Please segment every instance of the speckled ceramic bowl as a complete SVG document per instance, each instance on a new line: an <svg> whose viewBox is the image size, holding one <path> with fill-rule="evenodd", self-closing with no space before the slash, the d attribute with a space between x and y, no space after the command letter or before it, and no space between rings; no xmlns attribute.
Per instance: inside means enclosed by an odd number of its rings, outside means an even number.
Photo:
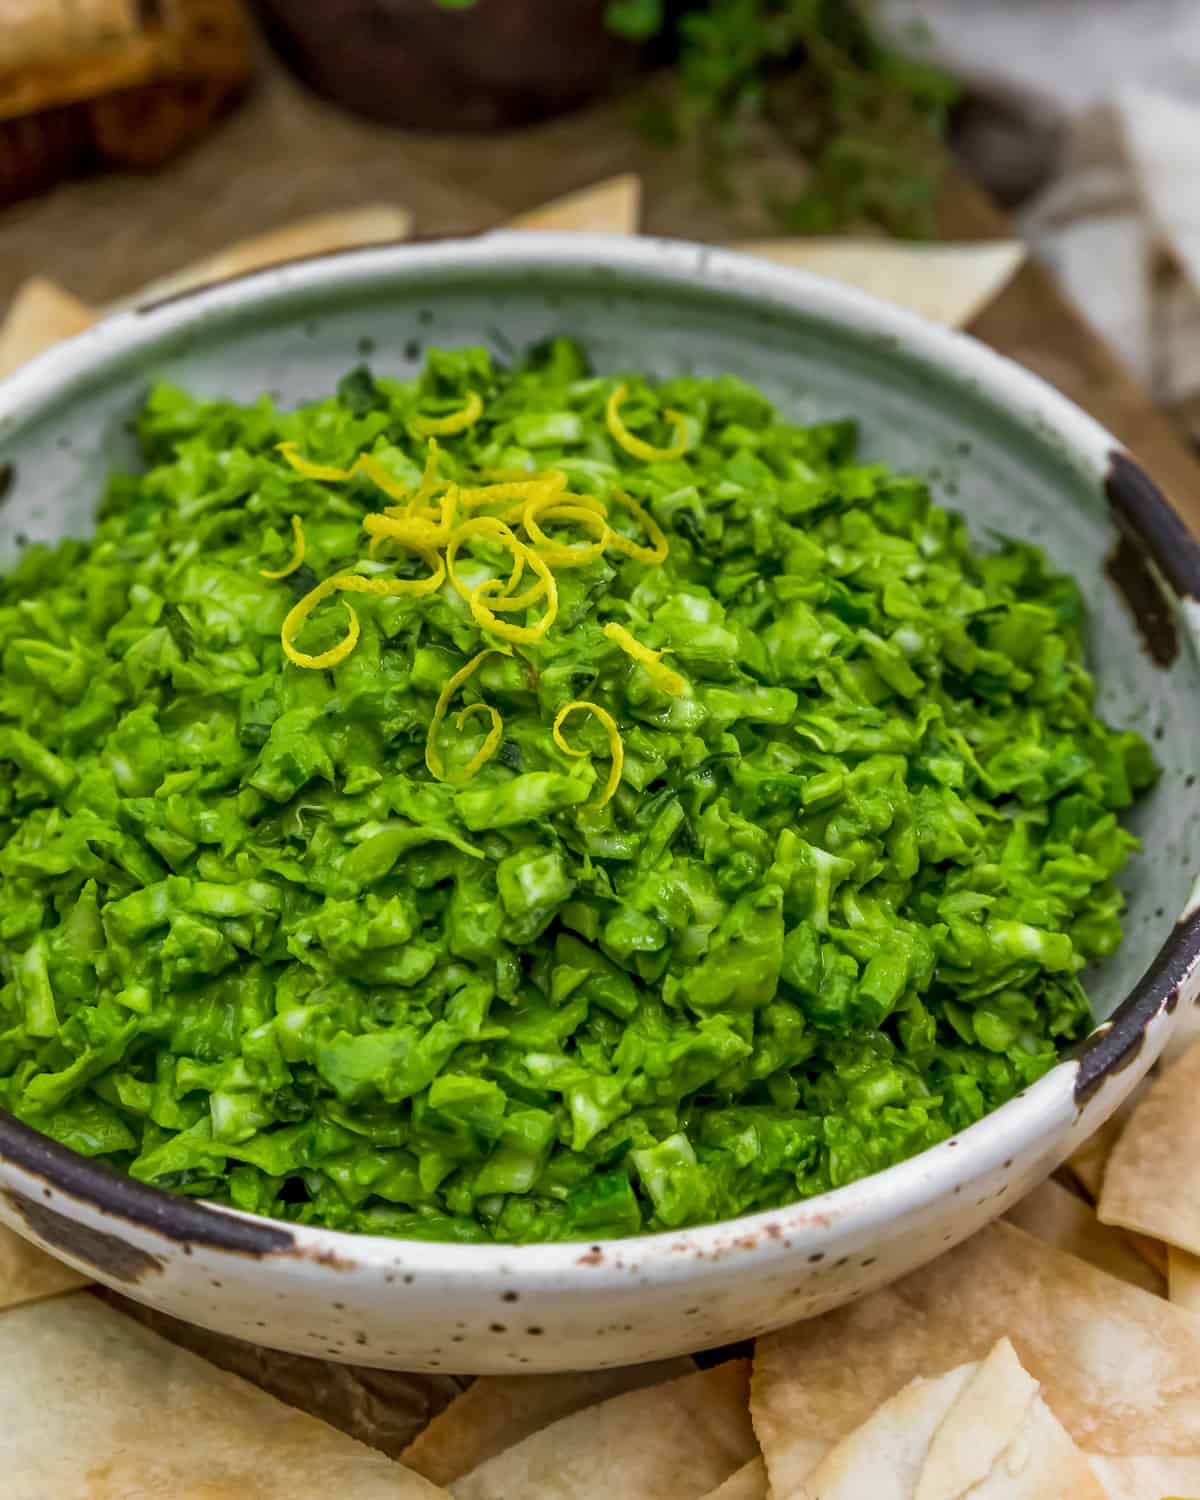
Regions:
<svg viewBox="0 0 1200 1500"><path fill-rule="evenodd" d="M1146 850L1128 869L1128 943L1090 985L1102 1024L1087 1043L1030 1090L966 1132L896 1168L813 1201L697 1230L593 1245L441 1246L290 1227L172 1196L111 1174L0 1115L0 1219L100 1280L190 1321L290 1350L411 1369L516 1372L633 1362L718 1344L823 1311L901 1275L981 1227L1058 1164L1131 1090L1166 1043L1174 1012L1197 997L1200 922L1193 882L1200 865L1200 792L1195 786L1200 709L1196 630L1200 554L1162 495L1107 433L1038 380L975 343L824 281L684 243L508 234L464 243L366 251L289 266L116 317L39 360L0 388L0 449L6 493L0 516L0 564L10 561L22 539L86 532L104 472L135 457L128 421L151 375L165 375L199 391L246 397L267 389L288 403L321 394L366 354L385 373L413 373L427 344L488 343L501 353L559 330L582 336L600 366L747 376L802 420L858 414L871 454L922 474L982 532L992 527L1036 541L1081 580L1092 605L1092 650L1105 712L1153 737L1166 774L1133 819Z"/></svg>

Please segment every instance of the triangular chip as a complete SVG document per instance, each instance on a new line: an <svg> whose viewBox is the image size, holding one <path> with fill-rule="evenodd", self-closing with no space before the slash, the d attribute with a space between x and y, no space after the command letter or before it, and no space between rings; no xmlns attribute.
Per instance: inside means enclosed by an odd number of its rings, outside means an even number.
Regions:
<svg viewBox="0 0 1200 1500"><path fill-rule="evenodd" d="M1194 1047L1154 1081L1128 1121L1108 1160L1098 1207L1101 1220L1171 1244L1200 1256L1200 1111L1197 1107L1197 1093L1200 1088L1200 1047Z"/></svg>
<svg viewBox="0 0 1200 1500"><path fill-rule="evenodd" d="M772 1500L899 1500L913 1500L915 1486L936 1431L976 1371L975 1364L965 1365L934 1379L916 1378L882 1405L864 1423L840 1441L807 1478L796 1484L793 1470L785 1480L780 1477L777 1463L770 1467L770 1480Z"/></svg>
<svg viewBox="0 0 1200 1500"><path fill-rule="evenodd" d="M632 1391L576 1413L536 1433L487 1462L449 1487L456 1500L591 1500L599 1493L627 1500L692 1500L722 1483L758 1453L748 1411L748 1364L737 1360L646 1389Z"/></svg>
<svg viewBox="0 0 1200 1500"><path fill-rule="evenodd" d="M419 1500L444 1493L400 1465L155 1335L84 1291L7 1312L0 1320L0 1487L5 1500L159 1500L296 1500L296 1495L343 1495L354 1500Z"/></svg>
<svg viewBox="0 0 1200 1500"><path fill-rule="evenodd" d="M1010 1336L1023 1365L1041 1385L1046 1402L1082 1448L1110 1453L1200 1453L1200 1320L1043 1243L1002 1222L989 1227L935 1263L852 1305L759 1339L755 1354L753 1392L754 1423L773 1482L786 1467L791 1434L837 1442L912 1378L984 1357L999 1338Z"/></svg>
<svg viewBox="0 0 1200 1500"><path fill-rule="evenodd" d="M1023 1369L1008 1338L1000 1340L975 1369L949 1413L933 1435L914 1492L915 1500L955 1500L989 1475L1027 1421L1039 1384Z"/></svg>
<svg viewBox="0 0 1200 1500"><path fill-rule="evenodd" d="M746 1464L716 1489L709 1492L703 1500L770 1500L766 1469L763 1460L759 1457ZM820 1444L814 1457L814 1466L824 1454L824 1446Z"/></svg>
<svg viewBox="0 0 1200 1500"><path fill-rule="evenodd" d="M1069 1157L1065 1165L1093 1202L1098 1201L1102 1189L1104 1173L1109 1157L1132 1112L1137 1090Z"/></svg>
<svg viewBox="0 0 1200 1500"><path fill-rule="evenodd" d="M405 208L390 204L374 203L333 213L317 215L291 222L240 242L140 288L135 294L107 306L105 312L152 303L199 287L279 264L311 256L406 240L412 230L412 214Z"/></svg>
<svg viewBox="0 0 1200 1500"><path fill-rule="evenodd" d="M69 1267L46 1254L8 1228L0 1226L0 1310L81 1287L87 1284L87 1279Z"/></svg>
<svg viewBox="0 0 1200 1500"><path fill-rule="evenodd" d="M1166 1497L1200 1497L1200 1456L1163 1457L1135 1456L1118 1458L1091 1455L1090 1463L1110 1500L1162 1500Z"/></svg>
<svg viewBox="0 0 1200 1500"><path fill-rule="evenodd" d="M566 195L511 219L506 228L547 231L567 231L632 235L638 233L641 199L641 180L635 174L621 174L590 187Z"/></svg>
<svg viewBox="0 0 1200 1500"><path fill-rule="evenodd" d="M982 243L913 245L871 239L825 238L751 241L738 244L733 248L782 264L829 277L896 304L946 326L963 327L999 293L1020 267L1026 253L1021 241L1009 240Z"/></svg>
<svg viewBox="0 0 1200 1500"><path fill-rule="evenodd" d="M35 277L23 284L15 295L0 330L0 377L7 375L54 344L83 331L95 321L97 314L85 304L55 284L41 277Z"/></svg>
<svg viewBox="0 0 1200 1500"><path fill-rule="evenodd" d="M1156 1295L1164 1295L1164 1277L1135 1247L1125 1232L1100 1223L1094 1208L1055 1180L1046 1180L1006 1215L1007 1220L1058 1249L1074 1255L1107 1272Z"/></svg>
<svg viewBox="0 0 1200 1500"><path fill-rule="evenodd" d="M1200 1258L1174 1246L1167 1246L1167 1294L1171 1303L1194 1313L1200 1314Z"/></svg>
<svg viewBox="0 0 1200 1500"><path fill-rule="evenodd" d="M655 1363L590 1372L543 1375L485 1377L478 1379L437 1416L400 1457L405 1464L443 1487L535 1432L567 1416L622 1393L652 1385L695 1371L695 1365L688 1357Z"/></svg>
<svg viewBox="0 0 1200 1500"><path fill-rule="evenodd" d="M1026 1423L983 1481L969 1490L956 1492L952 1500L1106 1500L1106 1496L1089 1463L1043 1401L1035 1397Z"/></svg>

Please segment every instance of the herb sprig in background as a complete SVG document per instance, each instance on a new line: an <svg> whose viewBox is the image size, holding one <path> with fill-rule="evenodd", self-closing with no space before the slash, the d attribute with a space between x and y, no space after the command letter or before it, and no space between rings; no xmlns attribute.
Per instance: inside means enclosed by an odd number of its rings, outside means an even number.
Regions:
<svg viewBox="0 0 1200 1500"><path fill-rule="evenodd" d="M612 0L607 12L609 29L633 42L666 49L674 60L666 101L641 110L642 123L663 141L700 140L710 177L717 190L731 190L752 136L766 124L806 162L809 176L800 191L774 198L770 205L782 227L801 233L826 233L869 222L904 238L930 234L932 206L939 182L941 155L935 148L960 89L944 71L902 53L881 39L864 11L842 0ZM436 0L445 7L470 8L476 0Z"/></svg>

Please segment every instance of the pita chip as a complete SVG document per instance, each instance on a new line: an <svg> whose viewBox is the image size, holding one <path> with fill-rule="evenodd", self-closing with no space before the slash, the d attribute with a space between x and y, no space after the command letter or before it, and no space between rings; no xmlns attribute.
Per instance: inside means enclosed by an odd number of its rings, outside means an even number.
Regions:
<svg viewBox="0 0 1200 1500"><path fill-rule="evenodd" d="M1111 1455L1200 1453L1200 1320L1009 1225L998 1222L931 1265L851 1305L760 1339L756 1345L752 1391L754 1423L774 1488L786 1495L792 1434L836 1443L909 1380L984 1358L999 1339L1009 1336L1025 1369L1040 1383L1045 1401L1082 1449Z"/></svg>
<svg viewBox="0 0 1200 1500"><path fill-rule="evenodd" d="M1106 1494L1089 1463L1043 1401L1035 1397L1026 1423L985 1479L969 1491L957 1491L953 1500L1106 1500Z"/></svg>
<svg viewBox="0 0 1200 1500"><path fill-rule="evenodd" d="M479 1378L441 1412L401 1455L403 1463L443 1487L534 1433L567 1416L623 1393L694 1372L696 1367L690 1358L679 1359L592 1372Z"/></svg>
<svg viewBox="0 0 1200 1500"><path fill-rule="evenodd" d="M765 1465L761 1456L746 1464L721 1485L707 1495L703 1500L771 1500ZM813 1466L824 1454L824 1445L818 1445Z"/></svg>
<svg viewBox="0 0 1200 1500"><path fill-rule="evenodd" d="M1118 1458L1092 1455L1089 1461L1109 1500L1162 1500L1166 1497L1200 1496L1200 1457L1159 1457L1137 1456Z"/></svg>
<svg viewBox="0 0 1200 1500"><path fill-rule="evenodd" d="M626 1393L562 1419L494 1457L449 1487L455 1500L594 1500L598 1492L628 1500L692 1500L717 1487L758 1454L747 1403L748 1364L736 1360L656 1386Z"/></svg>
<svg viewBox="0 0 1200 1500"><path fill-rule="evenodd" d="M982 243L911 245L883 240L823 238L740 242L734 248L780 264L826 276L896 304L946 326L964 327L997 296L1023 263L1026 251L1020 240L1008 240Z"/></svg>
<svg viewBox="0 0 1200 1500"><path fill-rule="evenodd" d="M882 1405L863 1424L841 1440L806 1479L794 1484L794 1475L781 1482L773 1465L770 1471L772 1500L885 1500L911 1500L934 1435L978 1368L970 1363L934 1379L916 1378Z"/></svg>
<svg viewBox="0 0 1200 1500"><path fill-rule="evenodd" d="M1131 1116L1113 1150L1106 1168L1098 1208L1101 1220L1178 1247L1200 1256L1200 1111L1197 1107L1197 1092L1200 1088L1200 1048L1192 1048L1153 1082Z"/></svg>
<svg viewBox="0 0 1200 1500"><path fill-rule="evenodd" d="M97 314L85 304L55 284L41 277L35 277L24 283L15 295L0 329L0 377L6 376L54 344L83 331L96 320Z"/></svg>
<svg viewBox="0 0 1200 1500"><path fill-rule="evenodd" d="M343 1494L357 1500L431 1500L444 1492L385 1457L155 1335L83 1291L10 1311L0 1318L0 1487L6 1500L226 1500L295 1500L299 1488L305 1495Z"/></svg>
<svg viewBox="0 0 1200 1500"><path fill-rule="evenodd" d="M1103 1492L1083 1455L1040 1397L1038 1385L1023 1369L1009 1340L1001 1339L977 1369L934 1436L914 1492L914 1500L1054 1500L1104 1500Z"/></svg>
<svg viewBox="0 0 1200 1500"><path fill-rule="evenodd" d="M962 1366L934 1379L916 1378L843 1440L796 1490L788 1490L773 1482L773 1500L931 1500L1103 1500L1105 1494L1088 1463L1040 1397L1038 1383L1024 1371L1009 1340L1001 1339L981 1362Z"/></svg>
<svg viewBox="0 0 1200 1500"><path fill-rule="evenodd" d="M952 1500L988 1476L1028 1419L1039 1385L1023 1369L1008 1338L1001 1339L972 1372L949 1413L933 1435L914 1492L915 1500Z"/></svg>
<svg viewBox="0 0 1200 1500"><path fill-rule="evenodd" d="M111 312L175 295L194 288L276 264L313 255L407 239L413 220L407 209L387 204L368 204L359 208L300 220L236 244L139 290L133 295L108 305L102 312ZM88 328L101 314L44 278L33 278L18 291L0 333L0 376L5 375L55 343Z"/></svg>
<svg viewBox="0 0 1200 1500"><path fill-rule="evenodd" d="M1100 1223L1093 1207L1061 1184L1051 1179L1042 1184L1006 1215L1007 1220L1056 1248L1076 1256L1112 1275L1159 1296L1165 1293L1164 1277L1134 1246L1124 1232Z"/></svg>
<svg viewBox="0 0 1200 1500"><path fill-rule="evenodd" d="M321 254L402 241L412 232L412 214L406 209L392 204L372 203L353 209L296 220L236 244L139 289L133 296L109 305L107 312L168 298L195 288L279 264Z"/></svg>
<svg viewBox="0 0 1200 1500"><path fill-rule="evenodd" d="M622 174L585 189L568 194L511 219L505 227L526 230L586 232L631 235L638 233L641 202L641 180L635 174Z"/></svg>
<svg viewBox="0 0 1200 1500"><path fill-rule="evenodd" d="M1093 1202L1099 1199L1103 1183L1104 1172L1110 1155L1135 1105L1132 1095L1084 1143L1067 1161L1066 1166Z"/></svg>
<svg viewBox="0 0 1200 1500"><path fill-rule="evenodd" d="M87 1284L87 1279L69 1267L51 1257L6 1227L0 1226L0 1310L79 1288Z"/></svg>

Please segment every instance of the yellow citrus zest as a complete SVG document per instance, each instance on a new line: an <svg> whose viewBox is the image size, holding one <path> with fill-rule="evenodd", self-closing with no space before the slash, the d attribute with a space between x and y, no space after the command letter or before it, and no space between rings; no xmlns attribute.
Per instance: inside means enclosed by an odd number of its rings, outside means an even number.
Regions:
<svg viewBox="0 0 1200 1500"><path fill-rule="evenodd" d="M343 600L351 621L346 637L334 648L315 657L296 650L293 642L306 620L322 602L337 592L355 592L384 597L420 597L437 591L445 580L446 570L442 558L430 552L420 552L432 570L428 577L414 580L364 577L356 574L336 574L324 580L306 594L288 613L281 629L281 643L286 656L297 666L318 669L336 666L354 650L360 635L360 625L356 611Z"/></svg>
<svg viewBox="0 0 1200 1500"><path fill-rule="evenodd" d="M294 549L291 559L283 568L276 570L259 569L261 577L271 580L280 580L289 576L301 567L305 559L306 545L302 522L300 516L293 513L291 520L294 542Z"/></svg>
<svg viewBox="0 0 1200 1500"><path fill-rule="evenodd" d="M446 681L438 697L427 733L425 763L431 775L438 781L448 781L437 743L437 737L450 703L458 690L474 673L486 658L492 654L505 655L504 650L492 647L480 652ZM482 749L488 751L483 760L473 757L463 778L477 770L494 752L502 732L502 721L498 732L499 715L493 711L492 729Z"/></svg>
<svg viewBox="0 0 1200 1500"><path fill-rule="evenodd" d="M459 524L451 535L446 550L446 567L452 585L466 603L480 628L513 642L531 644L542 638L556 617L558 606L557 584L545 560L520 541L506 524L493 517L475 516ZM546 598L546 612L531 626L519 626L499 619L482 598L486 591L482 586L471 589L456 575L455 566L458 551L463 543L475 538L500 544L532 571L543 585Z"/></svg>
<svg viewBox="0 0 1200 1500"><path fill-rule="evenodd" d="M413 550L434 548L444 544L446 537L440 524L422 517L395 517L380 513L372 513L363 518L363 529L372 540L378 542L389 541Z"/></svg>
<svg viewBox="0 0 1200 1500"><path fill-rule="evenodd" d="M383 547L398 547L419 555L429 567L428 576L415 580L366 577L356 573L339 574L317 586L289 612L280 635L286 656L297 666L328 667L346 659L360 637L357 613L347 604L351 624L344 641L317 657L302 652L293 644L305 621L323 601L338 591L413 598L436 594L447 579L467 605L478 628L505 641L532 645L543 638L558 614L558 590L553 568L581 567L600 558L610 547L643 564L660 564L669 554L668 538L653 517L625 492L615 491L614 501L630 513L644 531L649 543L636 542L611 526L608 505L594 496L570 491L566 472L557 470L484 473L495 482L465 486L439 476L440 448L432 435L418 489L411 491L372 454L362 454L346 469L310 462L299 453L296 442L281 442L277 449L296 473L321 482L344 482L362 474L392 502L362 518L369 558L375 559ZM489 578L470 588L455 570L458 553L472 540L500 545L513 558L509 579ZM607 632L644 666L658 685L674 695L688 690L682 676L659 664L662 654L641 645L621 627L613 626ZM439 421L438 431L462 430L482 413L482 400L474 393L461 411ZM303 564L305 544L300 518L292 517L296 544L293 560L286 569L262 572L266 578L285 578ZM544 529L554 522L580 528L593 539L580 542L562 542ZM518 625L502 618L544 602L543 614L531 625ZM610 402L611 414L618 414L625 387L619 387ZM535 582L516 592L527 569Z"/></svg>
<svg viewBox="0 0 1200 1500"><path fill-rule="evenodd" d="M568 477L560 471L552 470L515 480L507 480L481 486L464 488L461 493L462 509L472 511L488 505L515 501L519 504L501 518L507 520L519 518L523 504L527 501L565 492Z"/></svg>
<svg viewBox="0 0 1200 1500"><path fill-rule="evenodd" d="M456 727L461 731L469 718L476 714L482 714L490 717L490 729L479 751L470 760L464 768L460 778L465 781L469 779L493 757L501 744L503 736L503 718L494 706L481 702L476 702L459 712L455 720Z"/></svg>
<svg viewBox="0 0 1200 1500"><path fill-rule="evenodd" d="M531 501L526 505L523 517L523 526L530 539L546 561L567 568L583 566L598 559L608 547L612 534L604 517L588 507L557 503L558 496L547 502ZM566 544L557 542L543 532L538 519L539 513L544 521L569 521L594 530L596 539L589 544Z"/></svg>
<svg viewBox="0 0 1200 1500"><path fill-rule="evenodd" d="M545 584L540 580L517 596L509 592L514 580L510 577L508 584L501 585L500 579L487 579L472 591L471 597L484 602L486 608L499 612L510 613L527 609L542 598L546 592Z"/></svg>
<svg viewBox="0 0 1200 1500"><path fill-rule="evenodd" d="M611 543L617 550L638 561L648 564L662 564L669 554L669 544L665 534L651 515L636 501L623 491L616 491L613 498L637 519L650 539L651 545L646 547L634 542L614 529L611 533Z"/></svg>
<svg viewBox="0 0 1200 1500"><path fill-rule="evenodd" d="M285 654L295 665L311 669L324 669L336 666L350 655L357 644L361 629L357 613L347 601L342 601L350 618L348 633L338 645L321 654L311 655L298 651L292 643L307 619L322 602L340 589L344 579L335 575L315 587L293 607L285 618L281 631L281 642Z"/></svg>
<svg viewBox="0 0 1200 1500"><path fill-rule="evenodd" d="M286 441L278 444L277 449L292 468L303 477L318 481L333 482L345 481L353 477L354 469L343 469L332 466L315 463L303 457L299 452L299 445L293 441Z"/></svg>
<svg viewBox="0 0 1200 1500"><path fill-rule="evenodd" d="M452 436L467 430L476 423L483 414L484 406L482 399L478 392L471 390L462 409L439 418L424 417L419 415L412 418L411 425L420 435L443 436Z"/></svg>
<svg viewBox="0 0 1200 1500"><path fill-rule="evenodd" d="M620 409L629 395L627 385L622 383L613 390L606 404L606 425L614 441L628 454L647 463L674 460L683 456L688 446L688 432L686 418L679 412L669 409L663 410L662 417L677 431L676 441L669 447L657 447L638 437L630 431L621 418Z"/></svg>
<svg viewBox="0 0 1200 1500"><path fill-rule="evenodd" d="M410 503L414 506L419 506L427 501L432 495L438 482L438 473L441 451L435 437L430 436L429 440L426 459L420 484Z"/></svg>
<svg viewBox="0 0 1200 1500"><path fill-rule="evenodd" d="M640 642L623 626L616 622L608 622L603 629L602 633L642 666L661 690L673 696L680 696L686 693L688 688L687 681L679 674L662 664L661 658L667 651L653 649Z"/></svg>
<svg viewBox="0 0 1200 1500"><path fill-rule="evenodd" d="M598 809L606 805L616 792L622 778L624 759L624 748L619 729L612 715L602 707L588 700L574 700L563 707L554 720L552 732L555 743L565 754L582 758L587 752L573 748L566 739L561 727L568 716L577 709L590 712L598 719L608 736L611 758L611 766L607 783L599 799L590 806Z"/></svg>
<svg viewBox="0 0 1200 1500"><path fill-rule="evenodd" d="M357 459L350 472L352 474L361 473L369 479L387 496L397 502L408 501L411 491L394 477L377 458L369 454L363 454Z"/></svg>
<svg viewBox="0 0 1200 1500"><path fill-rule="evenodd" d="M392 500L410 505L419 501L426 485L430 480L430 462L436 472L436 444L431 443L432 452L420 487L415 495L389 472L378 458L370 454L360 454L349 468L344 469L312 462L301 455L295 442L290 441L277 444L277 449L292 468L304 477L323 482L346 482L363 474Z"/></svg>

